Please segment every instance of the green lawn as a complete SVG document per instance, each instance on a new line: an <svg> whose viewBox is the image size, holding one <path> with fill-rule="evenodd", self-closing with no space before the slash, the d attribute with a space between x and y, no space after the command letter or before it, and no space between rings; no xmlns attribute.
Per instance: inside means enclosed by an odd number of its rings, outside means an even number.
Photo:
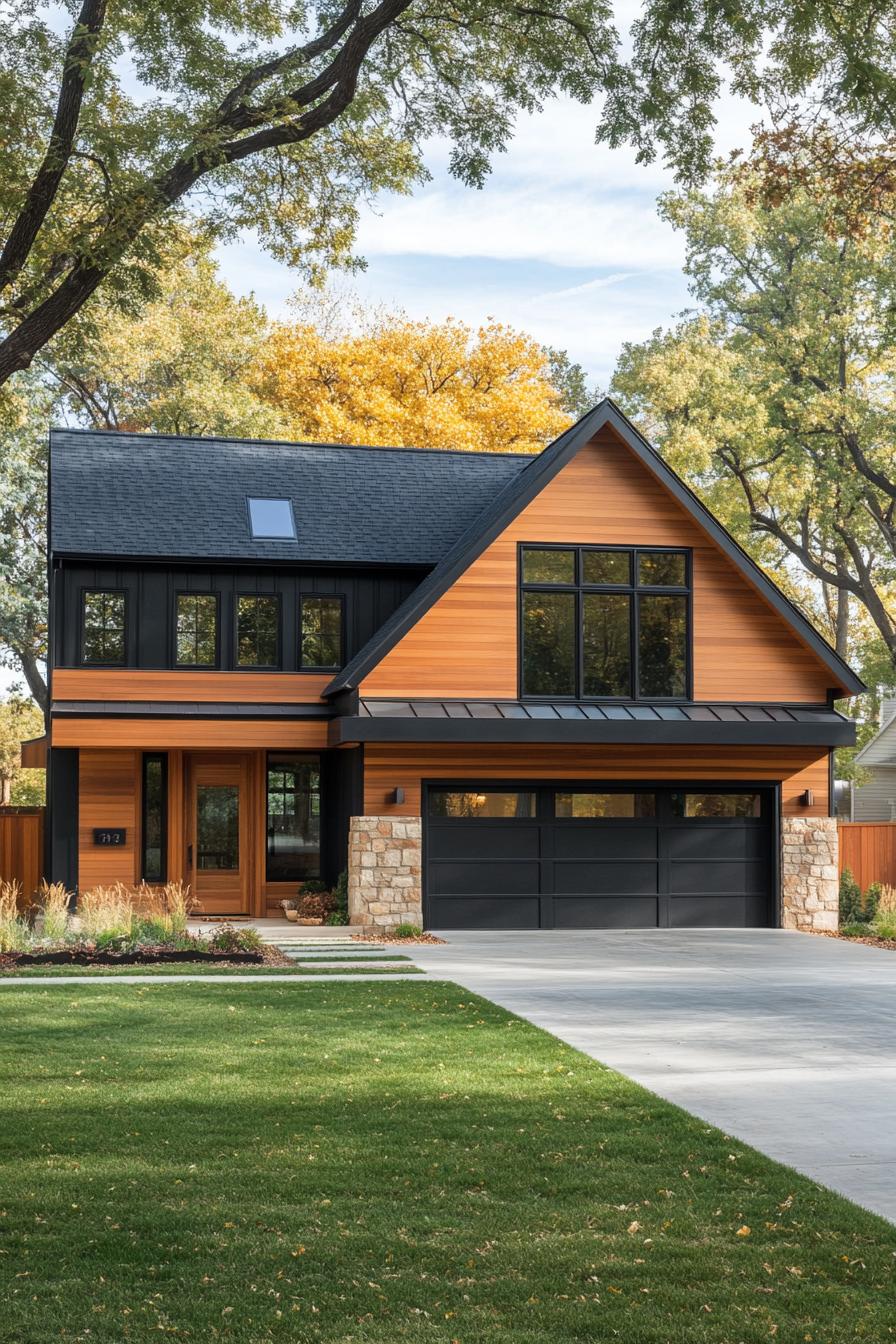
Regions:
<svg viewBox="0 0 896 1344"><path fill-rule="evenodd" d="M1 996L0 1065L0 1338L14 1344L174 1340L499 1344L634 1344L887 1341L896 1338L895 1229L674 1108L532 1027L450 984L416 983L292 986L207 984L10 989Z"/></svg>
<svg viewBox="0 0 896 1344"><path fill-rule="evenodd" d="M169 975L231 976L235 975L316 976L352 973L403 974L416 974L421 973L415 965L393 967L346 959L344 968L285 966L241 965L226 967L209 963L174 963L120 966L27 966L0 973L0 978L49 978L87 976L100 978L134 975L144 976Z"/></svg>

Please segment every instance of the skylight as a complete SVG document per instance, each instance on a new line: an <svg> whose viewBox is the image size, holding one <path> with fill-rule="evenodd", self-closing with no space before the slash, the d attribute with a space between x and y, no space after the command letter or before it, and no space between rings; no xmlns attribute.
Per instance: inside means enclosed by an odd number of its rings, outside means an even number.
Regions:
<svg viewBox="0 0 896 1344"><path fill-rule="evenodd" d="M249 497L247 501L252 539L296 539L296 532L291 500L275 498L255 498Z"/></svg>

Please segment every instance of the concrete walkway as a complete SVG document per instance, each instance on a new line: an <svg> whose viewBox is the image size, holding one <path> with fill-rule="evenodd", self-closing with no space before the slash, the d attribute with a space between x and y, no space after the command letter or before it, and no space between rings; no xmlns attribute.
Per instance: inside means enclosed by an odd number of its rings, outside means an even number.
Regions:
<svg viewBox="0 0 896 1344"><path fill-rule="evenodd" d="M518 1014L733 1135L896 1222L896 953L843 941L774 930L736 931L699 930L634 932L446 933L447 946L408 946L406 952L433 976L452 980Z"/></svg>

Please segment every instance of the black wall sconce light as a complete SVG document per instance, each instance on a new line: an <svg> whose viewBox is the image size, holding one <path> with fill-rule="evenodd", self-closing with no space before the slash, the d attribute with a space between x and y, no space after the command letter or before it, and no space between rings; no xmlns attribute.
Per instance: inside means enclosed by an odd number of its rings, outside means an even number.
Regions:
<svg viewBox="0 0 896 1344"><path fill-rule="evenodd" d="M403 804L405 801L405 788L397 787L391 791L389 799L390 803L395 804Z"/></svg>
<svg viewBox="0 0 896 1344"><path fill-rule="evenodd" d="M806 789L800 796L800 803L804 806L809 807L813 805L814 801L814 792L810 789Z"/></svg>

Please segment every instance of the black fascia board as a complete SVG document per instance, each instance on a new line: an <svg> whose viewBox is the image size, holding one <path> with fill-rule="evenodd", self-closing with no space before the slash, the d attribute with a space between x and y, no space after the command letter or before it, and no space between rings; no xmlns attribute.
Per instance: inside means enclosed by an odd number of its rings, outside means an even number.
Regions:
<svg viewBox="0 0 896 1344"><path fill-rule="evenodd" d="M804 642L819 656L848 694L860 694L868 688L790 600L774 584L609 398L605 399L556 440L504 487L490 508L474 522L386 625L327 686L324 696L358 685L419 619L597 432L609 425L657 480L661 482Z"/></svg>
<svg viewBox="0 0 896 1344"><path fill-rule="evenodd" d="M444 718L356 716L331 719L329 730L330 747L363 742L450 742L471 743L618 744L746 746L807 746L824 748L855 745L856 729L851 720L817 722L755 723L608 720Z"/></svg>

